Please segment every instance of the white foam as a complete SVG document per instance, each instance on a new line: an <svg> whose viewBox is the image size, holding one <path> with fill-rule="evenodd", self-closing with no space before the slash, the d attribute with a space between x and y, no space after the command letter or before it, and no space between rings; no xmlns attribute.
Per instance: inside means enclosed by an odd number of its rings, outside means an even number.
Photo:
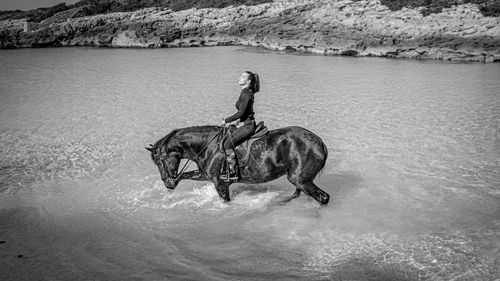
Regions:
<svg viewBox="0 0 500 281"><path fill-rule="evenodd" d="M251 195L250 192L242 192L242 193L235 197L234 199L234 203L240 205L248 207L252 209L254 209L261 208L266 206L275 198L280 194L277 192L272 192L260 193L256 195Z"/></svg>
<svg viewBox="0 0 500 281"><path fill-rule="evenodd" d="M200 188L196 188L189 192L179 194L182 196L174 196L176 202L173 202L167 207L172 208L182 205L186 206L190 206L200 207L208 205L212 205L210 209L219 208L223 208L227 207L223 204L217 204L221 202L221 201L215 188L212 183L208 183Z"/></svg>
<svg viewBox="0 0 500 281"><path fill-rule="evenodd" d="M172 191L165 188L161 180L157 180L153 184L138 191L133 192L129 198L134 207L149 207L165 209L171 209L180 207L195 208L201 208L210 211L215 211L230 208L249 210L261 209L265 207L280 194L276 191L257 193L253 193L250 191L246 191L236 194L231 195L231 202L225 202L221 200L217 192L213 183L207 183L200 187L194 186L189 187L187 186L182 186Z"/></svg>

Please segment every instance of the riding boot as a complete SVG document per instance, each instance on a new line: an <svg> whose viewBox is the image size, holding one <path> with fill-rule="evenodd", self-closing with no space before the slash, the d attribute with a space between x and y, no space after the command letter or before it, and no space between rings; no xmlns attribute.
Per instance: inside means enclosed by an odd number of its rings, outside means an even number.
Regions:
<svg viewBox="0 0 500 281"><path fill-rule="evenodd" d="M238 176L237 172L236 163L235 153L234 150L230 149L226 150L225 150L228 169L229 170L227 174L226 172L226 175L223 175L223 179L227 181L231 181L238 180Z"/></svg>

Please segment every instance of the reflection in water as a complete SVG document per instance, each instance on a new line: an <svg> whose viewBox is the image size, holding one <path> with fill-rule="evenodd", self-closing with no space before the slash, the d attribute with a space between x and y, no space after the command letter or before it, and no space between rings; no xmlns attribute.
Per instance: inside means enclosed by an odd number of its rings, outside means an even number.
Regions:
<svg viewBox="0 0 500 281"><path fill-rule="evenodd" d="M256 280L493 280L500 277L499 147L499 65L470 64L288 55L230 47L223 48L149 50L117 50L80 48L0 51L1 84L0 125L0 280L227 280L231 279ZM291 195L295 188L284 178L261 185L236 184L231 187L232 203L223 203L210 183L184 181L173 191L165 190L144 146L155 141L175 128L209 123L213 124L232 111L238 92L237 79L242 70L258 71L262 78L262 91L256 98L257 119L264 120L270 128L299 124L319 134L329 147L329 158L324 172L315 182L332 196L329 206L321 207L310 197L304 195L283 206L273 204L278 200Z"/></svg>

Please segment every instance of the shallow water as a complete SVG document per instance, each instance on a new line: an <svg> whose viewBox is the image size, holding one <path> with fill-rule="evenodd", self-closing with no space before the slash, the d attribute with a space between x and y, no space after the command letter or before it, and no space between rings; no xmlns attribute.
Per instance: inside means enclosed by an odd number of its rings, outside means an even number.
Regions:
<svg viewBox="0 0 500 281"><path fill-rule="evenodd" d="M500 94L500 64L472 64L401 60L292 55L237 47L142 50L81 48L4 50L0 56L0 280L431 280L494 280L500 278ZM256 119L265 121L270 128L294 125L306 127L320 135L330 150L326 168L315 182L332 196L329 206L321 207L311 198L304 195L284 206L275 206L273 202L292 194L295 188L284 178L262 185L232 185L231 190L232 203L223 203L210 183L184 181L172 192L164 188L157 171L144 147L162 137L173 129L194 125L215 124L232 112L239 91L237 81L242 70L254 70L262 76L262 92L256 96Z"/></svg>

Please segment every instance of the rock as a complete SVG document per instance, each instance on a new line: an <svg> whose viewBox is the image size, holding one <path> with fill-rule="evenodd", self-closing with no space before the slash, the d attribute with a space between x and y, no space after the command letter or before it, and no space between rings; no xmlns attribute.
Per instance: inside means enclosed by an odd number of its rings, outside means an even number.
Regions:
<svg viewBox="0 0 500 281"><path fill-rule="evenodd" d="M346 51L342 51L340 54L344 56L358 56L359 52L355 50L344 50Z"/></svg>
<svg viewBox="0 0 500 281"><path fill-rule="evenodd" d="M500 18L482 16L475 4L453 6L438 14L422 16L419 9L403 9L399 11L391 11L378 0L353 1L349 0L334 1L320 0L277 0L271 3L254 6L229 7L221 9L193 9L176 12L157 8L151 8L130 12L116 13L69 19L65 22L42 25L22 25L22 21L12 23L0 22L0 48L26 47L74 46L132 47L148 48L167 47L193 47L227 45L238 45L259 46L273 50L306 52L327 55L402 57L408 58L477 61L498 61L500 56Z"/></svg>
<svg viewBox="0 0 500 281"><path fill-rule="evenodd" d="M110 46L113 40L113 34L109 34L104 33L106 34L100 34L98 37L98 42L100 46Z"/></svg>

